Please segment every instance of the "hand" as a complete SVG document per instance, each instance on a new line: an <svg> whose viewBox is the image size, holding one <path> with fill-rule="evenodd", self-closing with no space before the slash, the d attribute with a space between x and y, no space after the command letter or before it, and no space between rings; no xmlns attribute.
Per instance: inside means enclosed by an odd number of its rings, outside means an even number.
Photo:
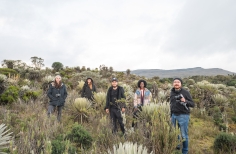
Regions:
<svg viewBox="0 0 236 154"><path fill-rule="evenodd" d="M136 107L135 106L134 111L137 111L138 109L138 107Z"/></svg>
<svg viewBox="0 0 236 154"><path fill-rule="evenodd" d="M185 102L186 101L184 97L183 96L180 100L182 101L180 102Z"/></svg>
<svg viewBox="0 0 236 154"><path fill-rule="evenodd" d="M106 113L109 113L109 109L106 109Z"/></svg>
<svg viewBox="0 0 236 154"><path fill-rule="evenodd" d="M125 111L125 108L122 108L122 113L126 112Z"/></svg>

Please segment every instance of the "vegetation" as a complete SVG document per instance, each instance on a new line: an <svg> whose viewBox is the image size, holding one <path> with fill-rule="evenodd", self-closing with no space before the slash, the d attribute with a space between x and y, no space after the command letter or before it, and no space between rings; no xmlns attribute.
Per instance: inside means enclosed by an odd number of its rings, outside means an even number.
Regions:
<svg viewBox="0 0 236 154"><path fill-rule="evenodd" d="M42 69L44 59L36 57L31 57L32 63L34 67L30 67L20 60L7 62L7 60L2 63L5 68L0 68L0 124L0 133L1 137L0 144L0 151L13 154L20 153L43 153L47 154L54 153L86 153L90 154L101 153L163 153L167 154L178 153L175 148L181 141L177 141L177 137L180 132L171 125L170 118L170 109L169 102L170 90L172 87L172 78L162 78L156 77L145 79L148 83L147 87L153 94L153 98L149 106L143 107L137 120L137 127L134 131L130 128L133 120L133 96L136 89L138 80L144 78L132 74L128 68L126 72L117 72L112 69L114 68L103 65L94 70L84 66L68 67L60 67L60 69L50 68ZM229 75L225 76L219 75L217 76L194 76L183 79L184 83L184 88L190 91L196 106L191 112L191 118L189 126L189 144L190 154L201 153L235 153L236 117L236 88L234 84L236 77L235 75ZM106 93L112 77L117 77L120 85L124 87L126 98L120 102L126 103L127 107L126 112L123 116L125 123L126 133L124 137L120 130L117 135L113 135L111 129L111 124L109 115L103 110L106 102ZM48 100L46 93L48 86L54 79L55 74L61 74L63 83L67 86L68 92L68 96L62 114L62 119L59 124L56 119L56 113L49 118L46 115ZM98 92L94 94L94 101L89 101L79 96L85 80L89 77L93 78L95 84ZM6 127L12 131L11 135L4 131Z"/></svg>

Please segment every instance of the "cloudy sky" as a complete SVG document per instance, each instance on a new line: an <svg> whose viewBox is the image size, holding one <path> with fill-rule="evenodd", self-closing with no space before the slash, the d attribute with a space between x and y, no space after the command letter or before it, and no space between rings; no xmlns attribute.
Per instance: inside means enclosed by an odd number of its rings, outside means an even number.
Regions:
<svg viewBox="0 0 236 154"><path fill-rule="evenodd" d="M93 69L102 64L110 66L119 71L129 69L133 70L138 69L177 69L197 67L210 68L221 68L229 71L236 72L236 0L146 0L85 0L42 0L38 1L30 0L0 0L0 61L5 59L18 60L18 59L30 64L30 57L36 56L44 59L46 66L50 67L53 62L60 62L67 66L85 66Z"/></svg>

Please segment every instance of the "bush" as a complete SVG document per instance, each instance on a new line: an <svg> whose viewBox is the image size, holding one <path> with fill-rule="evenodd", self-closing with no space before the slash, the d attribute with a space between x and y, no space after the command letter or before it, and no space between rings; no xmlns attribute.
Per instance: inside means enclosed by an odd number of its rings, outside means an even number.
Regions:
<svg viewBox="0 0 236 154"><path fill-rule="evenodd" d="M75 147L71 145L69 141L57 140L58 139L52 141L52 153L50 154L64 154L65 152L69 154L74 154L76 153L76 149Z"/></svg>
<svg viewBox="0 0 236 154"><path fill-rule="evenodd" d="M81 146L85 149L89 149L91 147L92 143L93 140L91 134L90 136L89 132L84 129L82 125L80 125L77 123L75 123L71 131L67 136L67 137L70 141L74 143L79 147L81 147Z"/></svg>
<svg viewBox="0 0 236 154"><path fill-rule="evenodd" d="M40 91L36 91L31 89L26 85L27 86L22 86L20 89L19 93L19 97L25 101L26 102L27 102L31 99L36 100L39 96L41 92Z"/></svg>
<svg viewBox="0 0 236 154"><path fill-rule="evenodd" d="M0 98L1 102L8 104L6 103L12 103L18 99L19 88L15 86L9 86L2 94Z"/></svg>
<svg viewBox="0 0 236 154"><path fill-rule="evenodd" d="M235 116L233 118L232 116L232 120L234 121L235 124L236 122L236 116Z"/></svg>
<svg viewBox="0 0 236 154"><path fill-rule="evenodd" d="M220 133L222 134L219 134L216 138L214 142L214 149L216 153L222 153L220 152L227 153L232 153L236 152L236 136L232 136L231 134L224 133Z"/></svg>
<svg viewBox="0 0 236 154"><path fill-rule="evenodd" d="M18 72L13 69L5 68L0 68L0 74L3 74L8 76L9 74L12 75L16 75L17 73Z"/></svg>

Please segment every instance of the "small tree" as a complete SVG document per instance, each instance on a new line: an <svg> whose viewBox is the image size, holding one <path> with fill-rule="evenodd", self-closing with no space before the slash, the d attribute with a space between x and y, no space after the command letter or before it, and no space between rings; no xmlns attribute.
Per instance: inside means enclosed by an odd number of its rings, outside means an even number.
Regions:
<svg viewBox="0 0 236 154"><path fill-rule="evenodd" d="M6 60L6 59L2 61L2 66L5 67L12 69L14 68L14 65L15 61L13 60Z"/></svg>
<svg viewBox="0 0 236 154"><path fill-rule="evenodd" d="M63 68L63 64L59 62L55 62L52 64L52 68L57 72Z"/></svg>
<svg viewBox="0 0 236 154"><path fill-rule="evenodd" d="M43 59L39 57L33 56L35 57L31 57L31 61L33 65L36 69L42 69L40 68L44 66L44 65L43 61L44 63L44 59Z"/></svg>
<svg viewBox="0 0 236 154"><path fill-rule="evenodd" d="M86 67L84 66L82 66L81 71L86 71Z"/></svg>
<svg viewBox="0 0 236 154"><path fill-rule="evenodd" d="M128 69L126 70L127 76L129 76L131 72L130 69Z"/></svg>

